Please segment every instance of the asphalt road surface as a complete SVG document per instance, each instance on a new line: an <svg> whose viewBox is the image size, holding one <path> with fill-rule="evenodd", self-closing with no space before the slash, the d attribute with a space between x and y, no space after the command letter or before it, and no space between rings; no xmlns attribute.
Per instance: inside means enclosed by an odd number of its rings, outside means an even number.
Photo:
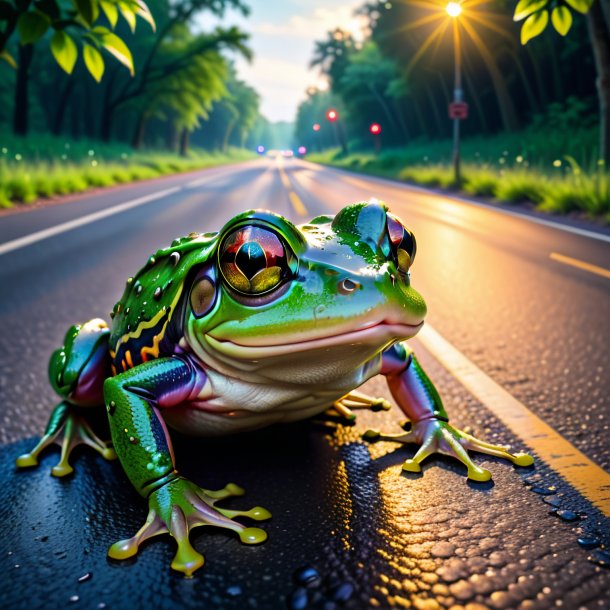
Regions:
<svg viewBox="0 0 610 610"><path fill-rule="evenodd" d="M510 213L383 180L359 176L295 160L261 160L100 191L35 209L0 216L0 392L1 399L0 608L299 608L532 609L555 608L596 610L610 605L610 488L608 481L610 466L610 235L601 231ZM252 207L269 208L299 223L371 196L384 201L417 235L418 250L411 281L428 302L427 330L411 343L442 396L453 423L490 441L528 450L538 457L535 468L519 469L494 458L478 455L477 462L494 472L493 484L468 484L462 465L437 456L426 460L423 476L401 474L401 464L415 449L385 442L365 444L359 436L368 427L399 431L400 412L360 413L354 427L329 419L211 441L175 437L179 468L206 488L222 487L231 480L246 488L247 496L228 501L227 506L265 505L274 515L265 526L270 540L260 547L245 547L224 531L198 530L190 538L207 559L205 567L188 580L168 568L175 549L167 536L146 544L135 559L120 564L105 558L108 545L138 530L147 510L116 463L107 463L85 450L79 454L75 476L65 481L48 476L59 454L50 449L38 469L16 473L13 459L35 443L56 400L46 378L47 361L70 324L106 316L123 291L125 279L139 268L151 253L190 231L214 231L235 214ZM389 397L384 381L377 377L363 388L367 393ZM305 587L298 570L308 566L315 570Z"/></svg>

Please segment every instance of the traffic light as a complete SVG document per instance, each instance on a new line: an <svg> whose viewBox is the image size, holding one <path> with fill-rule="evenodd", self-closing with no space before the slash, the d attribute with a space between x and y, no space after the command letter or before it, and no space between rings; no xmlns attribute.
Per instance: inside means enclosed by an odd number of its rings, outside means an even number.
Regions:
<svg viewBox="0 0 610 610"><path fill-rule="evenodd" d="M375 135L379 135L381 132L381 126L377 123L372 123L369 129L371 134Z"/></svg>
<svg viewBox="0 0 610 610"><path fill-rule="evenodd" d="M339 117L338 112L334 109L329 109L327 112L326 116L328 120L328 121L332 122L337 121Z"/></svg>

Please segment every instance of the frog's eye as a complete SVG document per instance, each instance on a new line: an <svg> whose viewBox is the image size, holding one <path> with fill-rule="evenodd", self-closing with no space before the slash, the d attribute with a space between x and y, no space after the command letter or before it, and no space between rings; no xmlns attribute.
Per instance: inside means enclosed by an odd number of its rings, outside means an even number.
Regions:
<svg viewBox="0 0 610 610"><path fill-rule="evenodd" d="M416 243L415 236L395 217L388 213L387 216L387 228L392 250L393 256L399 270L405 273L408 271L414 260L416 252Z"/></svg>
<svg viewBox="0 0 610 610"><path fill-rule="evenodd" d="M221 273L230 287L241 293L249 295L259 295L272 291L291 275L290 263L289 259L293 258L291 253L276 234L270 230L257 226L247 226L239 228L226 236L219 251L219 260Z"/></svg>

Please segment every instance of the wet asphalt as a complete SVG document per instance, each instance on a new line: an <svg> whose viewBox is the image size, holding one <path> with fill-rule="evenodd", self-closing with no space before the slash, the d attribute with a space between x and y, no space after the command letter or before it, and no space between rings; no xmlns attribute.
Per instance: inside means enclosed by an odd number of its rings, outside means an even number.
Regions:
<svg viewBox="0 0 610 610"><path fill-rule="evenodd" d="M105 558L106 547L138 529L147 511L116 463L106 463L82 451L74 477L64 482L47 476L58 455L51 451L36 470L16 474L12 461L39 436L55 399L46 379L46 363L70 324L106 314L123 291L124 281L157 249L192 231L215 230L236 213L251 207L268 207L300 223L320 213L333 213L349 202L376 197L383 200L413 229L419 244L411 281L428 301L428 322L469 359L600 466L610 469L609 433L610 279L552 260L551 252L610 268L610 244L387 181L358 176L297 161L285 161L283 171L308 212L301 217L293 207L275 160L262 160L101 191L37 209L0 216L0 243L174 186L180 189L168 196L0 256L0 320L1 472L0 608L126 607L249 608L443 608L477 610L484 608L610 608L610 572L603 545L610 543L609 521L543 463L521 471L493 458L476 458L494 473L494 484L470 485L460 464L444 458L429 458L422 477L401 475L401 464L414 450L388 443L364 444L359 434L368 427L398 430L399 412L360 414L355 426L328 420L212 441L175 440L179 467L206 488L221 487L231 480L247 488L247 496L229 502L238 507L262 504L275 515L266 526L270 541L259 547L245 547L225 532L199 531L192 536L196 548L206 556L206 566L189 581L168 569L174 546L163 537L146 545L137 558L121 565ZM414 339L413 347L442 395L453 422L491 441L519 446L514 436ZM384 380L376 378L365 389L372 394L388 396ZM308 582L298 569L312 566Z"/></svg>

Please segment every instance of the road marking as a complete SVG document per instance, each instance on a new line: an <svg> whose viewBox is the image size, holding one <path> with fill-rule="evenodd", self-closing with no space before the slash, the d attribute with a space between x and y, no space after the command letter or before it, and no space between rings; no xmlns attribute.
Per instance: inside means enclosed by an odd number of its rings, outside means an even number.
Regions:
<svg viewBox="0 0 610 610"><path fill-rule="evenodd" d="M427 324L417 336L428 351L474 396L506 425L544 461L605 515L610 518L610 474L594 463L568 441L488 376Z"/></svg>
<svg viewBox="0 0 610 610"><path fill-rule="evenodd" d="M308 212L307 209L298 195L291 189L288 194L291 202L294 209L299 215L303 216L307 216Z"/></svg>
<svg viewBox="0 0 610 610"><path fill-rule="evenodd" d="M395 181L375 176L363 175L368 181L380 183L390 188L411 190L418 191L429 196L444 197L450 200L490 210L515 217L548 227L605 242L610 243L610 235L559 223L491 204L472 200L452 193L437 192L424 187L405 182ZM352 172L341 168L310 162L298 161L318 169L323 168L333 170L343 175L346 180L361 188L364 183L364 188L371 189L370 185L363 181L351 177Z"/></svg>
<svg viewBox="0 0 610 610"><path fill-rule="evenodd" d="M0 255L25 247L48 238L91 223L96 221L125 211L161 198L176 192L182 189L182 187L173 187L129 201L52 227L0 244Z"/></svg>
<svg viewBox="0 0 610 610"><path fill-rule="evenodd" d="M301 199L292 188L292 185L284 169L283 160L279 157L277 161L277 166L281 181L285 188L287 189L289 198L293 208L296 213L304 217L308 215L308 211Z"/></svg>
<svg viewBox="0 0 610 610"><path fill-rule="evenodd" d="M592 273L610 279L610 270L573 258L553 252L549 255L551 259L563 264L575 267Z"/></svg>

